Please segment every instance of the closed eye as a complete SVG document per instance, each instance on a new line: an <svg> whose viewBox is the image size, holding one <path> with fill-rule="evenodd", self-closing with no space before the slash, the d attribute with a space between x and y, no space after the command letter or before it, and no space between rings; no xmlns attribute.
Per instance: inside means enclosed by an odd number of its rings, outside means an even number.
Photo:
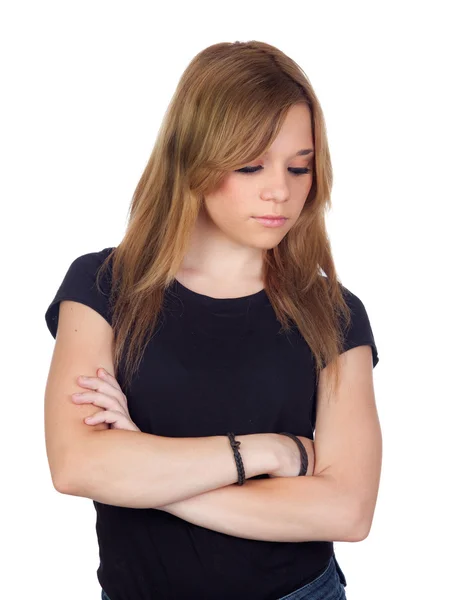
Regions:
<svg viewBox="0 0 450 600"><path fill-rule="evenodd" d="M254 173L258 171L263 168L260 166L256 166L258 167L245 167L241 169L235 171L235 172L249 174ZM312 170L309 168L290 168L289 170L295 175L300 175L309 173Z"/></svg>

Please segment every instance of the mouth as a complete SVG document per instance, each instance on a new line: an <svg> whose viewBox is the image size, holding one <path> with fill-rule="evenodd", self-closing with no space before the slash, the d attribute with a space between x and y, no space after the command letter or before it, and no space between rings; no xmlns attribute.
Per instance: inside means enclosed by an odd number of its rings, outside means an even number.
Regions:
<svg viewBox="0 0 450 600"><path fill-rule="evenodd" d="M265 216L261 217L251 217L255 220L263 225L267 227L277 227L282 225L287 221L287 217L271 216Z"/></svg>
<svg viewBox="0 0 450 600"><path fill-rule="evenodd" d="M266 215L258 216L253 217L256 218L273 219L277 220L281 219L285 219L288 218L282 215L270 214L264 214Z"/></svg>

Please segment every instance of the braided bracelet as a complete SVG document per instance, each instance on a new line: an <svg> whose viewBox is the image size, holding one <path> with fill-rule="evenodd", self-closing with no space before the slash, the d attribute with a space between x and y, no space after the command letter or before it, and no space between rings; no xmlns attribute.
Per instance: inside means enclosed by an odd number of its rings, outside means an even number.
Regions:
<svg viewBox="0 0 450 600"><path fill-rule="evenodd" d="M238 485L243 485L245 482L245 472L243 463L242 458L240 454L239 449L241 442L235 440L235 433L226 433L230 441L231 447L233 451L237 469L238 475Z"/></svg>
<svg viewBox="0 0 450 600"><path fill-rule="evenodd" d="M299 476L306 475L308 467L308 456L305 448L302 442L298 438L297 436L291 433L287 432L283 432L279 435L285 435L289 437L294 440L299 448L301 457L301 466Z"/></svg>

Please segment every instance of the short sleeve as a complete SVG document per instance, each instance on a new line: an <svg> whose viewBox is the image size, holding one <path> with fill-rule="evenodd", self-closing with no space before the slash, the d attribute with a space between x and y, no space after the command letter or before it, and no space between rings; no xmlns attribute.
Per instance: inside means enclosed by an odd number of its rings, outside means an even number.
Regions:
<svg viewBox="0 0 450 600"><path fill-rule="evenodd" d="M352 348L363 345L370 345L372 350L373 369L379 361L378 352L368 314L362 301L358 297L343 286L341 286L344 298L351 312L351 321L350 325L346 331L344 341L344 352Z"/></svg>
<svg viewBox="0 0 450 600"><path fill-rule="evenodd" d="M113 248L106 248L100 251L85 254L75 259L69 267L52 301L45 312L45 318L47 326L53 337L56 338L59 314L59 305L62 300L70 300L79 302L90 307L100 314L111 326L112 322L112 315L109 303L111 287L111 263L99 280L100 292L97 286L96 281L97 272L100 267Z"/></svg>

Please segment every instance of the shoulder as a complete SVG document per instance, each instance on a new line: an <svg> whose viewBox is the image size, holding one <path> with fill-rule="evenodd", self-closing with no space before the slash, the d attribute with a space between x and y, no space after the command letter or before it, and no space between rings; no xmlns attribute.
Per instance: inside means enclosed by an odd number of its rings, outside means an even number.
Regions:
<svg viewBox="0 0 450 600"><path fill-rule="evenodd" d="M69 269L71 269L77 272L92 273L92 272L96 273L99 268L114 249L113 247L108 247L101 250L92 252L86 253L75 258L70 265Z"/></svg>
<svg viewBox="0 0 450 600"><path fill-rule="evenodd" d="M80 293L92 294L94 296L100 293L106 297L109 296L111 289L111 261L103 272L102 276L97 279L97 275L100 268L113 249L111 246L98 251L86 253L77 257L72 261L62 282L60 290L62 292L66 288L72 291L79 290Z"/></svg>
<svg viewBox="0 0 450 600"><path fill-rule="evenodd" d="M345 351L357 346L366 345L372 346L373 366L374 368L379 361L378 352L375 340L371 321L365 305L361 297L340 283L344 299L350 310L351 316L349 327L345 331L345 343L344 341Z"/></svg>
<svg viewBox="0 0 450 600"><path fill-rule="evenodd" d="M360 296L346 287L340 283L340 288L341 288L344 299L347 305L350 309L354 316L359 317L367 314L365 306Z"/></svg>
<svg viewBox="0 0 450 600"><path fill-rule="evenodd" d="M339 288L340 288L345 302L349 308L352 313L354 317L360 317L367 314L366 309L363 302L359 296L341 283L342 282L338 282ZM324 275L321 275L325 281L328 278Z"/></svg>
<svg viewBox="0 0 450 600"><path fill-rule="evenodd" d="M100 314L111 324L112 320L112 314L109 300L111 288L111 262L101 276L97 279L98 270L115 247L108 247L101 250L89 252L74 258L68 267L60 282L55 294L45 313L45 318L48 328L54 337L56 337L60 302L64 300L76 301L91 307Z"/></svg>
<svg viewBox="0 0 450 600"><path fill-rule="evenodd" d="M350 322L348 328L343 328L344 338L344 351L348 350L355 347L363 345L370 345L372 349L373 363L374 368L379 361L378 350L376 344L371 321L368 312L364 303L360 296L341 283L339 284L344 300L350 311ZM342 318L341 323L345 323Z"/></svg>

